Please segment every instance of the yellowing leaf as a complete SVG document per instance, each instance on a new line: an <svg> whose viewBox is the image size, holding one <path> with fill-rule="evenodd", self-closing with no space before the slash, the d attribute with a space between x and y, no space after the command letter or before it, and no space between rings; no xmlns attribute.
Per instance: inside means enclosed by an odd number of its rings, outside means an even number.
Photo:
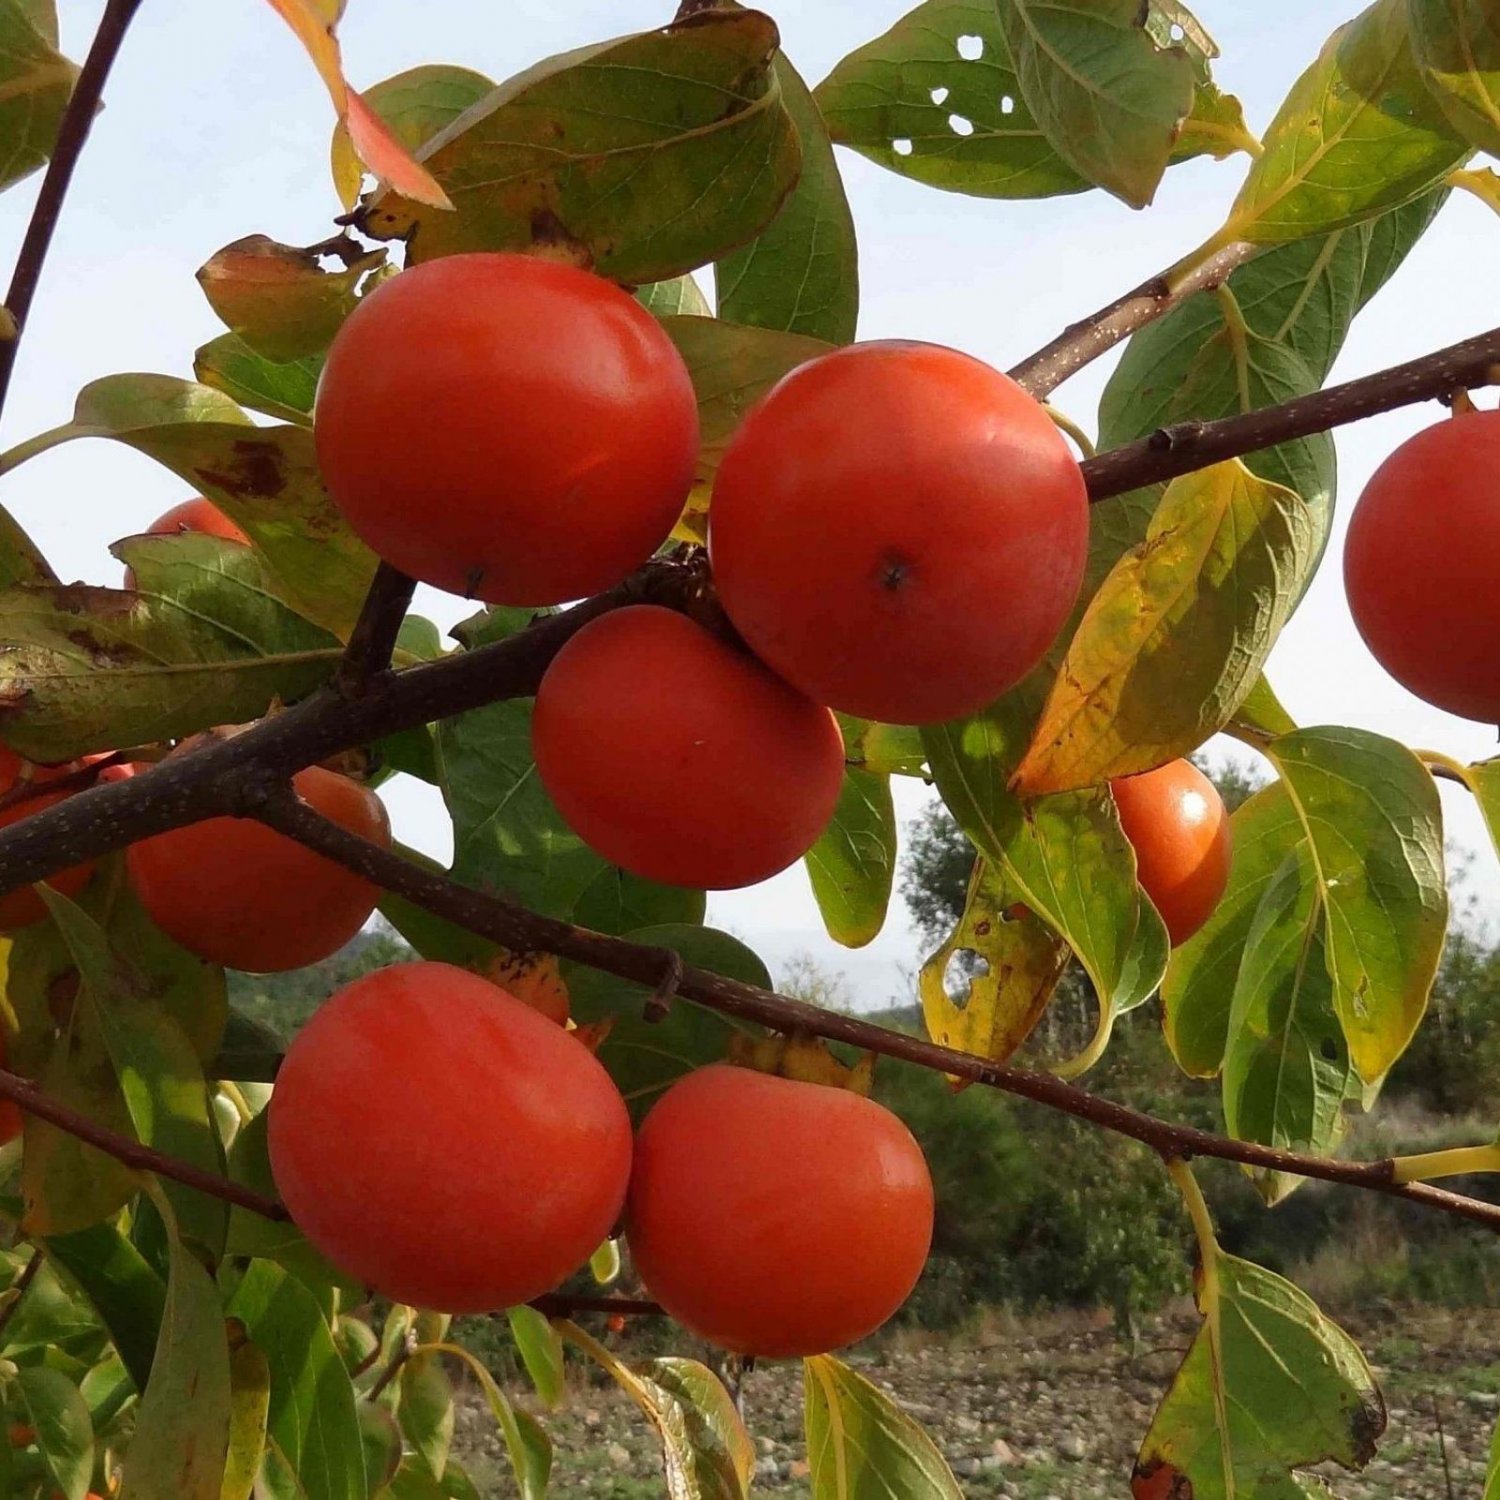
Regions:
<svg viewBox="0 0 1500 1500"><path fill-rule="evenodd" d="M937 1043L1004 1062L1030 1034L1043 1012L1070 957L1067 945L1009 893L1002 879L981 859L975 864L962 917L945 943L923 964L919 976L919 991L927 1033ZM948 994L947 978L955 957L973 953L984 966L969 976L967 994L961 1003Z"/></svg>
<svg viewBox="0 0 1500 1500"><path fill-rule="evenodd" d="M1012 783L1023 796L1069 791L1159 766L1196 748L1225 725L1253 687L1315 559L1315 534L1308 508L1294 492L1256 477L1237 459L1176 479L1168 486L1143 542L1120 559L1092 598L1073 637L1028 750Z"/></svg>
<svg viewBox="0 0 1500 1500"><path fill-rule="evenodd" d="M1473 145L1493 155L1500 154L1500 18L1491 0L1406 0L1414 53L1423 77L1452 125Z"/></svg>
<svg viewBox="0 0 1500 1500"><path fill-rule="evenodd" d="M23 0L0 0L0 189L7 187L44 165L51 154L62 117L78 74L78 68L57 51L56 18L52 0L45 0L39 5Z"/></svg>

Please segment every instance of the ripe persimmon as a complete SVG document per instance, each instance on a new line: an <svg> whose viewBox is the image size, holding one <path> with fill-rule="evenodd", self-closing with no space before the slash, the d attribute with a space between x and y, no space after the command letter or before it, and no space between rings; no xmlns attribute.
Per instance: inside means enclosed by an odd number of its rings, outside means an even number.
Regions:
<svg viewBox="0 0 1500 1500"><path fill-rule="evenodd" d="M1492 725L1500 722L1500 546L1500 411L1484 410L1455 415L1413 436L1387 457L1368 482L1351 515L1344 553L1344 579L1350 610L1364 642L1386 671L1415 695L1450 713Z"/></svg>
<svg viewBox="0 0 1500 1500"><path fill-rule="evenodd" d="M338 331L319 382L314 434L324 483L351 526L380 556L409 575L454 593L510 605L551 605L609 588L652 554L678 519L694 476L698 438L697 402L684 362L658 322L617 285L572 266L514 254L478 253L448 256L409 269L371 292Z"/></svg>
<svg viewBox="0 0 1500 1500"><path fill-rule="evenodd" d="M363 976L333 995L294 1039L279 1070L269 1109L269 1152L276 1186L299 1228L338 1267L394 1301L445 1312L479 1312L519 1304L553 1289L584 1262L613 1228L623 1203L632 1156L626 1104L602 1066L569 1032L487 981L448 964L413 961Z"/></svg>
<svg viewBox="0 0 1500 1500"><path fill-rule="evenodd" d="M7 1143L20 1135L23 1125L22 1113L13 1100L0 1098L0 1145ZM0 1032L0 1069L7 1069L9 1065L4 1034Z"/></svg>
<svg viewBox="0 0 1500 1500"><path fill-rule="evenodd" d="M788 681L832 708L879 721L906 724L939 721L978 710L1031 672L1064 624L1081 585L1088 534L1088 504L1079 466L1044 409L1008 377L957 350L895 341L849 346L799 366L764 397L734 435L717 474L709 515L709 551L723 607L753 650Z"/></svg>
<svg viewBox="0 0 1500 1500"><path fill-rule="evenodd" d="M832 815L841 789L844 761L841 733L832 714L778 678L747 652L730 645L678 612L644 604L615 610L585 625L557 654L540 684L531 731L539 778L569 825L593 850L633 873L665 883L707 889L727 889L760 882L794 862L814 844Z"/></svg>
<svg viewBox="0 0 1500 1500"><path fill-rule="evenodd" d="M356 935L373 911L380 892L370 882L253 819L225 816L188 825L136 842L126 852L132 886L155 923L185 948L207 960L246 972L274 972L303 967L328 957ZM384 806L372 790L316 765L293 777L294 789L310 806L348 831L385 847L391 832Z"/></svg>
<svg viewBox="0 0 1500 1500"><path fill-rule="evenodd" d="M0 932L10 932L43 920L47 914L45 902L33 886L27 885L0 895ZM38 812L61 803L76 792L77 787L53 792L42 792L0 807L0 828L8 827ZM47 877L45 883L57 892L70 897L77 895L87 883L95 868L92 860L62 870ZM0 766L0 797L18 794L26 772L24 762L6 750L4 766ZM31 784L40 787L78 770L87 761L51 766L33 766L30 771Z"/></svg>
<svg viewBox="0 0 1500 1500"><path fill-rule="evenodd" d="M651 1293L675 1319L703 1338L733 1352L774 1358L817 1354L847 1345L873 1332L900 1307L921 1273L930 1246L934 1206L931 1179L920 1148L902 1122L879 1104L846 1090L721 1064L698 1069L674 1084L649 1112L638 1135L627 1212L627 1235L635 1269Z"/></svg>
<svg viewBox="0 0 1500 1500"><path fill-rule="evenodd" d="M224 512L204 497L195 497L172 508L156 519L146 530L147 535L173 535L185 532L201 533L248 546L250 539Z"/></svg>
<svg viewBox="0 0 1500 1500"><path fill-rule="evenodd" d="M1178 759L1151 771L1110 781L1122 828L1135 850L1139 882L1161 915L1174 947L1187 940L1207 921L1226 889L1231 863L1231 835L1229 817L1216 786L1188 760Z"/></svg>

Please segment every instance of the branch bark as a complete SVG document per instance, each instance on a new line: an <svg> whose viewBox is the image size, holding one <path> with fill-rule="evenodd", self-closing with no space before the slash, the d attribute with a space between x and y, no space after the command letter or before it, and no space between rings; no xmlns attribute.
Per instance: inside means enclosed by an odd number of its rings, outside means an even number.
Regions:
<svg viewBox="0 0 1500 1500"><path fill-rule="evenodd" d="M58 137L42 181L4 304L15 325L11 338L0 341L0 412L4 407L17 354L43 268L79 156L91 130L105 83L141 0L109 0L101 22L60 123Z"/></svg>
<svg viewBox="0 0 1500 1500"><path fill-rule="evenodd" d="M654 1301L610 1296L578 1296L561 1293L552 1293L532 1300L528 1305L549 1318L570 1317L578 1313L595 1313L625 1316L666 1316L664 1309Z"/></svg>
<svg viewBox="0 0 1500 1500"><path fill-rule="evenodd" d="M390 667L401 625L410 606L416 585L413 580L382 560L372 581L334 680L335 689L348 699L362 696L376 678Z"/></svg>
<svg viewBox="0 0 1500 1500"><path fill-rule="evenodd" d="M0 1068L0 1097L11 1100L25 1113L44 1120L136 1170L154 1173L272 1220L287 1221L290 1215L278 1202L230 1180L164 1154L110 1130L49 1095L21 1076Z"/></svg>
<svg viewBox="0 0 1500 1500"><path fill-rule="evenodd" d="M1167 1158L1215 1157L1255 1167L1359 1187L1415 1202L1500 1230L1500 1207L1425 1184L1398 1182L1391 1160L1368 1163L1339 1161L1221 1137L1193 1127L1168 1122L1095 1095L1051 1075L1006 1066L684 964L677 985L678 994L709 1009L786 1033L799 1032L845 1043L1022 1097L1139 1141ZM255 814L278 831L434 913L513 949L547 951L653 989L661 977L664 951L537 914L432 873L337 826L284 789L266 800Z"/></svg>

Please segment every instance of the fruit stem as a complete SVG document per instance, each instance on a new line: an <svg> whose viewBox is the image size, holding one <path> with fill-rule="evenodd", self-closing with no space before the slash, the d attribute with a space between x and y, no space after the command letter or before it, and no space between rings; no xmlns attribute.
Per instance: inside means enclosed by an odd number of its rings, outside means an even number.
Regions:
<svg viewBox="0 0 1500 1500"><path fill-rule="evenodd" d="M1082 427L1051 403L1043 403L1043 408L1053 423L1073 441L1084 458L1091 458L1096 456L1098 449Z"/></svg>

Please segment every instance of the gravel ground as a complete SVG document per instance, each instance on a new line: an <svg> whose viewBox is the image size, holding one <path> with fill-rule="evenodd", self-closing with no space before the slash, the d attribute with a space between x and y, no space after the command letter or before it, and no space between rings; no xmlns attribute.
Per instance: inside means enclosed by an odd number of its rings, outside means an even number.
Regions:
<svg viewBox="0 0 1500 1500"><path fill-rule="evenodd" d="M849 1361L892 1394L932 1433L948 1457L965 1496L1038 1500L1129 1500L1128 1478L1136 1447L1196 1325L1183 1310L1146 1325L1135 1352L1097 1321L1078 1316L1018 1321L996 1319L968 1337L894 1336L854 1352ZM1377 1458L1360 1476L1332 1467L1324 1476L1340 1500L1479 1500L1490 1439L1500 1407L1500 1311L1402 1307L1368 1309L1342 1318L1375 1366L1391 1414ZM557 1445L552 1493L567 1500L653 1500L665 1494L651 1432L626 1397L579 1377L564 1409L538 1413ZM760 1453L755 1490L786 1500L808 1497L801 1429L801 1386L795 1364L756 1369L744 1384L746 1418ZM481 1403L466 1399L460 1409L454 1448L487 1498L515 1495L498 1440ZM1445 1479L1438 1425L1444 1432L1448 1473Z"/></svg>

